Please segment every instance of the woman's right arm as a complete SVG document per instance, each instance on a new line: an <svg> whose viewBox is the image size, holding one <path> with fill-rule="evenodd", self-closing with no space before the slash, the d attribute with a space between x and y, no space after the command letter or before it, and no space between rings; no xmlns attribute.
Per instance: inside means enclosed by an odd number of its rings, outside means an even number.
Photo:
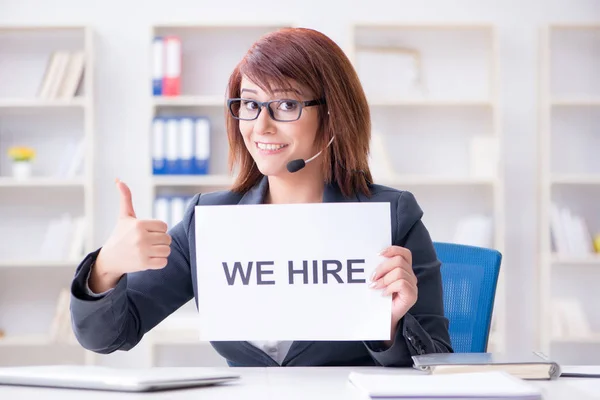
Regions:
<svg viewBox="0 0 600 400"><path fill-rule="evenodd" d="M190 268L188 233L194 217L194 208L200 196L195 196L188 207L182 220L167 233L165 222L137 220L133 211L130 191L124 183L118 182L121 193L121 212L115 229L103 247L87 255L77 268L71 287L71 314L75 336L83 347L94 352L106 354L119 350L128 350L134 347L146 333L194 296Z"/></svg>

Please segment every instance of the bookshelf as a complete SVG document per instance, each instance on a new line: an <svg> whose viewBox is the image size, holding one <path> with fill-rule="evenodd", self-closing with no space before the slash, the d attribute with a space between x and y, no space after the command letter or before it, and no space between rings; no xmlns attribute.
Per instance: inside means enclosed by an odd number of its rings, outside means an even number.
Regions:
<svg viewBox="0 0 600 400"><path fill-rule="evenodd" d="M0 340L0 365L27 365L45 363L92 363L94 358L73 340L63 289L69 288L75 269L84 254L92 250L94 201L93 172L94 159L93 68L93 32L88 26L0 26L0 75L6 78L0 88L0 221L0 237L4 238L0 246L0 329L4 333ZM13 146L27 146L36 150L30 177L15 177L7 151Z"/></svg>
<svg viewBox="0 0 600 400"><path fill-rule="evenodd" d="M350 26L350 46L348 53L364 86L372 114L372 144L371 167L375 182L412 192L424 211L423 219L434 241L447 241L495 248L504 253L504 181L502 167L502 128L500 124L498 55L497 34L494 26L485 24L400 24L356 23ZM488 351L502 351L506 348L504 274L508 266L503 262L498 286Z"/></svg>
<svg viewBox="0 0 600 400"><path fill-rule="evenodd" d="M600 78L597 73L600 68L600 25L552 24L542 28L540 35L540 129L539 133L540 157L539 175L540 181L539 250L539 313L538 336L540 348L562 363L593 363L600 355L600 314L597 306L599 299L597 283L600 279L600 254L594 249L593 238L600 233L600 159L597 154L600 144Z"/></svg>
<svg viewBox="0 0 600 400"><path fill-rule="evenodd" d="M261 36L269 32L293 25L285 23L247 24L214 23L197 25L184 24L166 25L155 25L151 27L149 42L151 57L151 76L148 81L148 94L151 98L151 108L149 118L148 172L151 182L149 195L152 200L154 217L162 219L171 226L181 218L186 201L195 193L226 189L232 184L233 178L227 168L228 146L225 123L225 111L226 89L229 76L250 46ZM201 173L154 174L152 159L155 155L154 138L154 118L183 118L207 118L209 129L209 153L208 170ZM195 325L195 303L190 301L147 334L143 341L147 344L150 365L187 365L202 366L227 365L208 343L202 343L197 340L199 334ZM161 61L163 72L169 74L165 64L170 65L168 49L163 48L161 56L157 57L154 39L158 37L164 38L175 37L180 41L180 54L176 55L180 67L179 90L175 92L153 90L152 79L155 75L157 59ZM166 157L170 150L165 149Z"/></svg>
<svg viewBox="0 0 600 400"><path fill-rule="evenodd" d="M504 250L504 186L502 168L502 130L500 124L497 35L494 27L487 25L389 25L355 24L350 26L350 40L346 50L357 70L367 92L372 112L374 133L372 168L377 183L412 191L425 211L424 219L435 241L463 241ZM154 26L151 38L173 34L181 38L183 51L180 96L152 96L151 120L157 116L207 116L210 120L211 156L210 173L206 175L151 175L151 199L163 196L189 196L197 192L224 189L233 182L226 169L227 141L223 122L225 84L228 74L247 48L261 33L280 27L192 26ZM147 335L152 365L168 365L164 351L201 351L204 356L213 355L210 346L197 342L197 329L194 322L195 305L190 302L167 319ZM390 85L381 85L382 73L397 75L397 70L377 71L378 66L390 64L381 62L382 46L412 46L408 53L414 55L417 48L421 77L429 93L402 93L402 82L389 81ZM224 40L231 43L238 34L240 38L239 46L229 46L237 55L209 59L226 68L205 67L206 73L217 73L218 79L203 83L202 70L194 57L199 57L198 52L215 51ZM504 300L504 273L501 272L489 350L501 352L505 345ZM193 363L203 358L186 354L180 356ZM376 59L363 58L363 53L374 54ZM211 48L204 42L210 32ZM411 150L406 153L400 150L408 144ZM397 133L395 126L406 127ZM153 155L152 140L148 151ZM396 152L389 152L384 149L400 149ZM210 363L221 362L209 357ZM381 91L390 88L395 92Z"/></svg>

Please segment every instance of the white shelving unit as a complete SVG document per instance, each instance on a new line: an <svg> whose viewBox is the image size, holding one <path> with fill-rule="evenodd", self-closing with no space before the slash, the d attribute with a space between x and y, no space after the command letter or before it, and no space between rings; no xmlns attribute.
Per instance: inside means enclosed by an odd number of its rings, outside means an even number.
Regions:
<svg viewBox="0 0 600 400"><path fill-rule="evenodd" d="M554 24L543 28L540 37L540 135L540 193L539 238L540 242L539 273L539 315L538 336L540 348L560 362L577 364L596 363L600 354L600 317L598 283L600 279L600 254L593 251L592 237L600 233L600 158L597 153L600 148L600 39L600 25L576 25ZM585 223L588 233L580 236L578 226L579 217Z"/></svg>
<svg viewBox="0 0 600 400"><path fill-rule="evenodd" d="M67 253L73 241L79 240L81 255L90 250L93 242L93 148L94 142L93 119L93 34L91 28L84 26L0 26L0 76L6 77L0 87L0 222L0 303L0 329L5 334L0 340L0 365L26 365L44 363L89 363L93 361L92 355L72 340L52 337L51 328L61 290L69 287L76 267L81 259L77 253ZM76 95L62 98L40 96L40 90L55 52L83 52L85 63ZM32 177L25 180L13 179L7 149L14 145L34 147L36 153ZM60 219L65 213L84 221L79 230L63 226L64 230L49 231L51 221ZM65 246L65 251L54 254L44 253L44 247L55 249ZM80 162L76 163L77 143L81 143ZM58 239L67 238L64 243Z"/></svg>
<svg viewBox="0 0 600 400"><path fill-rule="evenodd" d="M388 26L364 24L351 26L350 48L346 50L358 71L367 92L372 112L374 133L381 134L389 151L382 165L387 165L394 173L375 174L376 182L412 191L425 211L425 222L436 241L454 241L457 228L466 218L476 213L492 220L488 245L504 251L504 186L501 166L502 152L502 132L499 122L499 107L497 53L497 40L494 26L400 25ZM223 26L155 26L151 37L173 33L183 39L182 94L176 97L153 97L151 116L207 115L211 122L211 174L202 176L152 176L151 198L162 195L187 195L228 187L232 181L226 170L227 140L224 122L224 96L227 77L244 52L259 35L279 26L251 27ZM381 85L382 74L386 72L397 80L398 70L372 72L373 68L391 64L360 58L366 48L395 45L412 46L419 51L419 64L430 93L420 96L400 92L384 93L381 89L403 90L391 79L389 85ZM185 353L179 357L192 357L192 364L213 354L209 346L190 339L196 336L193 318L185 319L186 313L195 313L195 304L189 303L149 334L146 341L150 348L151 365L170 365L159 352L159 348L168 348L170 356L177 349L202 351L202 359ZM503 272L500 278L489 350L501 351L505 345ZM477 139L491 139L495 141L487 154L488 159L497 160L489 164L472 156L470 148ZM194 68L202 54L212 65ZM197 71L210 71L218 76L210 75L210 80ZM215 51L219 51L219 58L209 56ZM223 55L222 48L234 49ZM211 366L222 361L210 359ZM491 170L483 172L481 165ZM410 151L402 151L408 145Z"/></svg>
<svg viewBox="0 0 600 400"><path fill-rule="evenodd" d="M188 197L197 193L227 189L234 181L228 170L228 142L225 125L226 91L229 75L251 45L261 36L269 32L293 25L284 23L266 24L227 24L216 23L199 25L156 25L151 28L149 43L157 36L173 35L180 38L182 46L181 69L181 94L177 96L154 96L152 92L152 79L148 78L148 89L152 105L149 118L148 172L151 176L150 198L154 201L158 196L175 196ZM152 175L152 121L154 117L165 117L190 116L207 117L210 122L210 158L209 175ZM190 301L147 335L143 340L149 350L149 365L187 365L204 366L227 365L208 343L199 343L197 331L193 325L196 304Z"/></svg>
<svg viewBox="0 0 600 400"><path fill-rule="evenodd" d="M492 25L389 24L357 23L350 27L351 47L348 52L364 87L371 109L373 136L371 166L375 182L412 192L424 211L423 219L434 241L460 242L494 248L504 253L504 181L502 167L503 132L500 123L498 53L496 29ZM503 351L505 347L505 314L504 273L509 266L503 261L498 287L488 351ZM486 229L478 230L479 223L463 223L473 216L484 217Z"/></svg>

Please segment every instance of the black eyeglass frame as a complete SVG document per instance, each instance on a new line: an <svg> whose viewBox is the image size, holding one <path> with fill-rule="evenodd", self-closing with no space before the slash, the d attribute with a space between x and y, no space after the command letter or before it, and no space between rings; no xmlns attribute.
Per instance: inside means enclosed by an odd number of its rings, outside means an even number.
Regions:
<svg viewBox="0 0 600 400"><path fill-rule="evenodd" d="M293 122L299 120L302 115L303 108L313 106L326 104L325 98L323 98L305 101L301 101L294 99L279 99L262 102L253 99L241 98L231 98L227 100L227 106L229 111L233 118L238 119L236 120L251 121L256 120L260 115L264 107L267 109L271 118L276 121L281 122ZM290 120L280 120L275 117L273 111L270 107L270 104L277 102L294 102L300 106L300 110L296 119ZM256 103L259 106L257 115L253 118L241 118L235 115L232 109L232 104L237 101L248 101Z"/></svg>

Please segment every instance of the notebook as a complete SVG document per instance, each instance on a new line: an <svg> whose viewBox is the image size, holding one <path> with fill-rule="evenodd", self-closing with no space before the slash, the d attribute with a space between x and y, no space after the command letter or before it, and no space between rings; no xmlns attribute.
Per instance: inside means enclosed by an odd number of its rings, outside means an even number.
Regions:
<svg viewBox="0 0 600 400"><path fill-rule="evenodd" d="M141 392L213 385L240 379L237 374L217 369L177 367L169 368L162 367L154 368L128 369L112 368L100 366L80 366L58 365L56 366L43 366L7 367L0 368L0 385L38 386L60 388L90 389L131 392Z"/></svg>
<svg viewBox="0 0 600 400"><path fill-rule="evenodd" d="M414 399L419 398L452 399L460 398L465 399L512 399L535 400L543 398L540 389L528 383L502 371L495 371L491 372L481 372L447 375L407 375L388 373L383 374L350 372L349 380L363 395L367 395L372 399Z"/></svg>
<svg viewBox="0 0 600 400"><path fill-rule="evenodd" d="M549 360L540 353L532 352L532 353L521 355L493 353L440 353L412 356L413 362L415 368L435 374L447 374L471 372L498 371L503 371L522 379L557 379L560 375L560 367L556 362Z"/></svg>
<svg viewBox="0 0 600 400"><path fill-rule="evenodd" d="M600 378L600 366L590 365L568 365L561 367L561 377L581 377L596 378Z"/></svg>

